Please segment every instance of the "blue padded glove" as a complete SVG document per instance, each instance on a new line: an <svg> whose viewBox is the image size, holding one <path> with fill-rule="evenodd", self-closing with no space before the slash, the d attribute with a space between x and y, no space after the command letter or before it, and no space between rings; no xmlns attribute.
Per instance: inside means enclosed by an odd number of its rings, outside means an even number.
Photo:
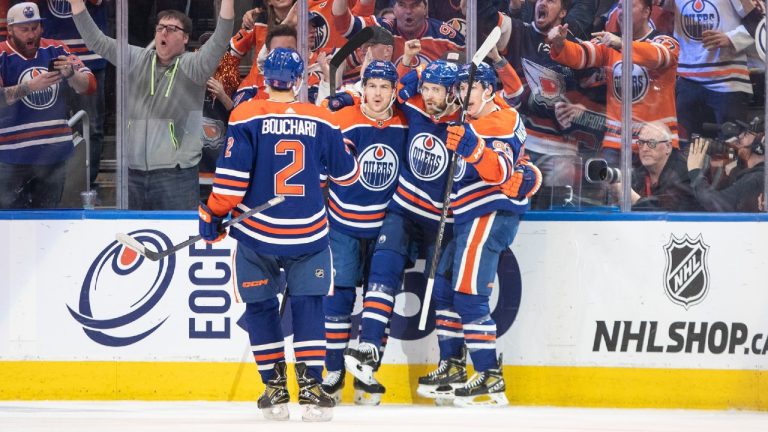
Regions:
<svg viewBox="0 0 768 432"><path fill-rule="evenodd" d="M199 205L199 233L207 243L214 243L219 241L226 237L226 230L222 228L223 217L219 217L215 215L206 204L201 202Z"/></svg>
<svg viewBox="0 0 768 432"><path fill-rule="evenodd" d="M405 102L406 101L417 94L419 81L420 79L417 70L411 70L400 79L400 83L399 88L398 97L401 102Z"/></svg>
<svg viewBox="0 0 768 432"><path fill-rule="evenodd" d="M334 97L328 96L326 99L328 103L327 105L329 110L334 112L340 110L345 107L354 105L354 100L352 96L346 92L339 92Z"/></svg>
<svg viewBox="0 0 768 432"><path fill-rule="evenodd" d="M447 127L448 134L446 142L446 147L455 152L471 163L476 163L481 159L485 145L484 141L479 139L467 122L464 124L453 124Z"/></svg>

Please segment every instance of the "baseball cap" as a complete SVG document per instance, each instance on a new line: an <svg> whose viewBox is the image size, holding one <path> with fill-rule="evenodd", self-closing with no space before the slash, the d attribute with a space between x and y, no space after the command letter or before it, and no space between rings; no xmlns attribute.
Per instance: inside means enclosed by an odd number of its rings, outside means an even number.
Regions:
<svg viewBox="0 0 768 432"><path fill-rule="evenodd" d="M7 16L7 25L11 25L32 22L42 21L37 4L30 2L24 2L15 5L8 9Z"/></svg>

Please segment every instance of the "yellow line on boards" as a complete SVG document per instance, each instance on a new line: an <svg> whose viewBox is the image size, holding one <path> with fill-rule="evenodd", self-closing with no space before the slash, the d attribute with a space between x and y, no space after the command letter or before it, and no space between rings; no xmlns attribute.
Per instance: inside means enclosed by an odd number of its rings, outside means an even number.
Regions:
<svg viewBox="0 0 768 432"><path fill-rule="evenodd" d="M505 366L504 371L508 398L513 405L526 405L645 408L722 409L768 410L768 371L747 370L657 369L589 367L522 366ZM264 390L254 364L186 362L84 362L0 361L0 400L174 400L255 401ZM435 365L395 365L384 364L376 376L387 389L383 403L411 403L428 404L432 401L418 397L415 392L418 377L433 369ZM344 402L353 402L352 378L348 373L343 398ZM295 399L297 393L291 367L289 367L290 392Z"/></svg>

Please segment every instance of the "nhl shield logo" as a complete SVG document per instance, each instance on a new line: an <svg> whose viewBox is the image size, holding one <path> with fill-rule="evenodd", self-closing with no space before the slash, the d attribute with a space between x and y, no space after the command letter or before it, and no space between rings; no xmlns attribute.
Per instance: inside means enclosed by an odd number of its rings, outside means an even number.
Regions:
<svg viewBox="0 0 768 432"><path fill-rule="evenodd" d="M691 306L700 303L707 294L709 286L709 275L707 265L707 255L709 246L704 243L701 234L696 239L692 239L686 234L684 238L679 239L671 234L669 243L664 246L666 257L666 267L664 277L664 284L665 290L670 300L683 306L687 309Z"/></svg>

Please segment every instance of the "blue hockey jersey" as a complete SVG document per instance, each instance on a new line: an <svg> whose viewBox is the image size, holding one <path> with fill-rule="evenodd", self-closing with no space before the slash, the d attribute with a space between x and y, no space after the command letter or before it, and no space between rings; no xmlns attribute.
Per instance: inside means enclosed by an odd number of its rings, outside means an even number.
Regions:
<svg viewBox="0 0 768 432"><path fill-rule="evenodd" d="M67 80L63 80L49 87L32 93L10 106L0 109L0 162L12 164L26 164L49 165L66 159L73 153L72 132L67 123L67 111L66 92L63 86L68 86ZM71 56L65 44L55 40L42 39L35 58L27 59L15 50L7 41L0 43L0 86L7 87L15 86L31 80L35 76L47 72L50 60L60 56ZM95 79L88 69L80 64L80 69L88 72L92 81L90 87L95 89Z"/></svg>
<svg viewBox="0 0 768 432"><path fill-rule="evenodd" d="M106 68L106 60L89 49L84 42L77 29L72 18L71 7L68 0L39 0L41 17L46 21L43 21L43 36L46 38L59 40L66 44L70 52L78 56L90 70L100 70ZM97 25L105 34L109 34L107 22L107 7L104 3L91 0L86 0L85 3L88 11Z"/></svg>
<svg viewBox="0 0 768 432"><path fill-rule="evenodd" d="M390 119L380 121L371 119L363 114L359 106L354 106L338 111L335 116L345 137L356 146L361 173L357 182L349 186L341 186L332 182L329 189L329 208L332 228L358 238L375 238L383 222L387 205L397 186L399 167L405 159L405 150L408 128L404 115L398 109Z"/></svg>
<svg viewBox="0 0 768 432"><path fill-rule="evenodd" d="M448 169L451 157L445 145L448 122L459 121L458 112L436 119L427 113L421 95L417 95L403 104L399 105L408 121L409 128L407 149L404 162L401 167L397 188L388 208L393 211L400 213L421 224L436 229L439 223L446 184ZM453 223L453 218L450 211L446 223Z"/></svg>
<svg viewBox="0 0 768 432"><path fill-rule="evenodd" d="M279 195L285 196L285 201L232 227L231 236L259 253L286 256L293 256L317 252L328 246L328 222L319 178L321 173L327 172L331 181L344 185L352 184L359 177L359 167L356 159L344 142L340 129L329 121L330 113L322 108L309 104L297 102L288 103L253 99L239 105L231 114L225 146L218 160L212 192L207 204L215 214L222 216L231 211L234 217Z"/></svg>

